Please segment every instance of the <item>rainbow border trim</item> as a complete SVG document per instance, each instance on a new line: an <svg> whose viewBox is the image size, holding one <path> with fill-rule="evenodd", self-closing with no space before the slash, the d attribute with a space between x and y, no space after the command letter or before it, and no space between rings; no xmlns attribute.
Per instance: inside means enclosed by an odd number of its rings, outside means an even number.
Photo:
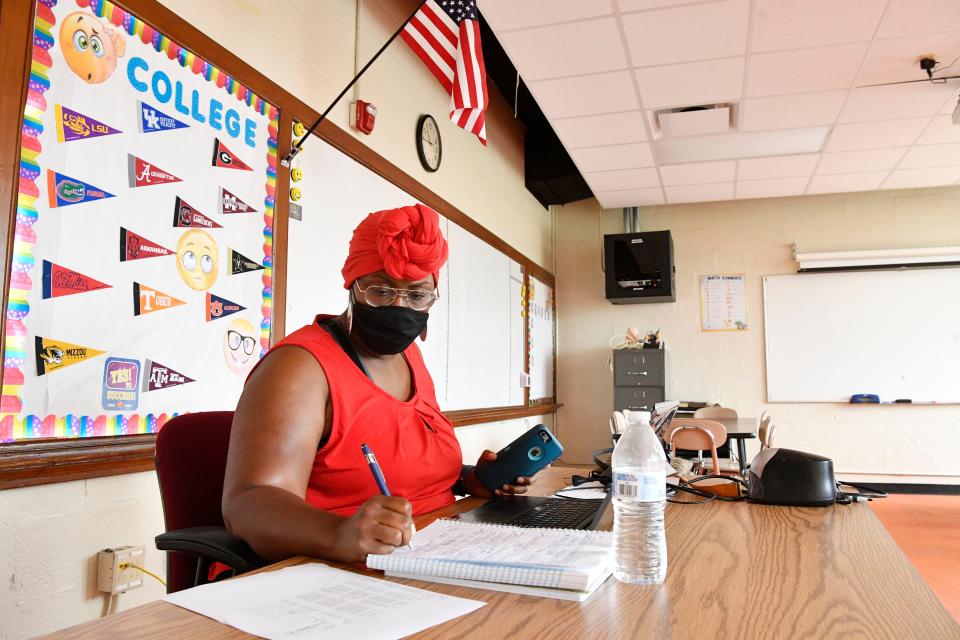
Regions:
<svg viewBox="0 0 960 640"><path fill-rule="evenodd" d="M33 49L21 140L19 183L4 349L4 370L0 400L0 442L38 438L76 438L157 432L174 414L76 416L72 414L57 416L20 415L22 408L20 389L24 383L23 367L26 357L27 331L23 321L30 311L28 297L33 285L30 274L35 262L33 253L36 237L33 227L39 218L35 205L40 194L36 181L42 171L37 160L43 150L39 138L43 131L43 116L47 109L44 93L51 87L47 71L53 66L49 50L54 45L53 30L56 20L52 10L59 0L37 0L34 28ZM223 71L172 41L141 20L107 0L74 0L79 8L86 8L161 52L224 90L269 119L263 239L264 261L261 333L261 358L269 348L272 325L273 289L273 222L275 203L279 110Z"/></svg>

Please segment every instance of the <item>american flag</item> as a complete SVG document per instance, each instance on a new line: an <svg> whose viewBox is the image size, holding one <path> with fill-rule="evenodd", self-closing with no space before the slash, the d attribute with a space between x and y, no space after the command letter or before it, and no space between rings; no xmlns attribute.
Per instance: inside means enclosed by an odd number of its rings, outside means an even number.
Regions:
<svg viewBox="0 0 960 640"><path fill-rule="evenodd" d="M475 0L426 0L401 33L401 37L422 60L451 96L450 118L457 126L474 134L486 145L485 113L488 103L485 68L481 46L479 25Z"/></svg>

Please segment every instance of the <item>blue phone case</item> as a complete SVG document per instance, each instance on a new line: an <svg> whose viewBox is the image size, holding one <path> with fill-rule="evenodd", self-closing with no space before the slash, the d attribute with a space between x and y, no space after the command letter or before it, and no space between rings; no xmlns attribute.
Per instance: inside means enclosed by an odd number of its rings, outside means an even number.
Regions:
<svg viewBox="0 0 960 640"><path fill-rule="evenodd" d="M497 459L493 462L482 462L477 465L475 472L477 478L491 491L501 487L505 484L513 484L517 477L533 475L559 457L563 451L562 445L559 441L545 425L539 424L529 430L497 453Z"/></svg>

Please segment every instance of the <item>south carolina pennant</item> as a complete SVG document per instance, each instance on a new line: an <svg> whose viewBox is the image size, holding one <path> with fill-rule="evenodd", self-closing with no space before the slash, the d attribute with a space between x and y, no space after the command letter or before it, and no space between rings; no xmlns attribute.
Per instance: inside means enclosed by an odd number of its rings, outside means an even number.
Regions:
<svg viewBox="0 0 960 640"><path fill-rule="evenodd" d="M95 279L46 260L42 262L42 284L43 288L42 297L46 299L87 292L105 288L110 288L111 286Z"/></svg>
<svg viewBox="0 0 960 640"><path fill-rule="evenodd" d="M213 160L212 165L216 167L228 168L251 171L252 169L237 156L226 147L219 139L215 139Z"/></svg>
<svg viewBox="0 0 960 640"><path fill-rule="evenodd" d="M133 282L133 293L134 315L137 316L175 307L186 303L172 296L138 282Z"/></svg>
<svg viewBox="0 0 960 640"><path fill-rule="evenodd" d="M221 318L236 313L245 309L245 307L208 292L206 295L206 320L207 322Z"/></svg>
<svg viewBox="0 0 960 640"><path fill-rule="evenodd" d="M67 142L98 137L122 132L95 119L56 103L55 108L56 115L57 137L59 142Z"/></svg>
<svg viewBox="0 0 960 640"><path fill-rule="evenodd" d="M177 182L181 182L181 179L132 154L128 154L128 179L130 188L134 188L164 184Z"/></svg>
<svg viewBox="0 0 960 640"><path fill-rule="evenodd" d="M122 227L120 229L120 261L126 261L170 255L174 252Z"/></svg>
<svg viewBox="0 0 960 640"><path fill-rule="evenodd" d="M222 226L201 213L192 206L179 197L176 197L173 225L175 227L221 228Z"/></svg>
<svg viewBox="0 0 960 640"><path fill-rule="evenodd" d="M38 376L81 362L85 360L105 353L105 351L91 348L67 342L35 336L35 352L37 371Z"/></svg>
<svg viewBox="0 0 960 640"><path fill-rule="evenodd" d="M231 248L229 250L230 272L233 275L263 269L263 265L251 260L238 252Z"/></svg>
<svg viewBox="0 0 960 640"><path fill-rule="evenodd" d="M87 183L48 169L47 174L48 203L51 208L66 206L102 199L115 197L114 195Z"/></svg>

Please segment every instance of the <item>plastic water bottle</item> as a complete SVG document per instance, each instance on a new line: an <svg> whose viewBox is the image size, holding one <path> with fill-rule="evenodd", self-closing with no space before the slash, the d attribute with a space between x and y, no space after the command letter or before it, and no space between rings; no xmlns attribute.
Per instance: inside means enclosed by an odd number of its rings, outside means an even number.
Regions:
<svg viewBox="0 0 960 640"><path fill-rule="evenodd" d="M614 576L622 582L636 584L657 584L664 582L667 566L667 552L664 527L666 460L662 445L649 425L628 414L628 429L618 440L612 456L614 520Z"/></svg>

